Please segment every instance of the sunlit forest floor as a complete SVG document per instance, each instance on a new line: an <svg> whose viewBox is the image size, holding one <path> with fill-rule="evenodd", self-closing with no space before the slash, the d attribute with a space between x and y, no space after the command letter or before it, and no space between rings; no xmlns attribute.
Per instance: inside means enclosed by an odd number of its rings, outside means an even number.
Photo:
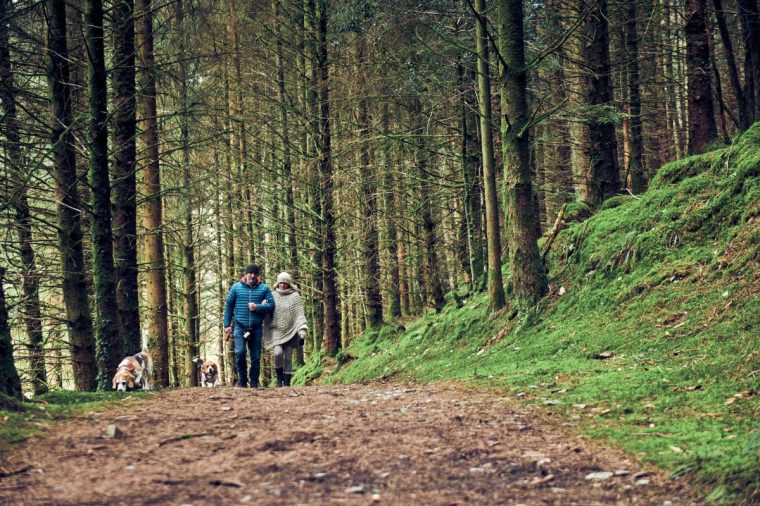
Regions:
<svg viewBox="0 0 760 506"><path fill-rule="evenodd" d="M374 383L367 385L307 387L260 390L224 388L170 390L141 399L131 395L94 411L85 409L66 422L54 424L5 457L3 467L5 475L0 481L0 503L7 504L542 504L572 505L619 504L695 504L685 480L673 481L657 471L619 453L595 447L585 439L565 433L554 420L515 408L515 401L497 391L464 387L460 384L411 385Z"/></svg>
<svg viewBox="0 0 760 506"><path fill-rule="evenodd" d="M532 311L514 318L512 307L490 316L487 295L462 288L443 310L366 332L331 362L319 357L298 373L298 382L351 383L388 378L422 383L455 379L495 388L584 435L666 469L674 478L686 475L709 501L727 504L760 503L760 225L760 123L756 125L731 146L663 166L645 195L613 197L593 216L579 203L567 208L570 223L557 238L547 258L552 294Z"/></svg>

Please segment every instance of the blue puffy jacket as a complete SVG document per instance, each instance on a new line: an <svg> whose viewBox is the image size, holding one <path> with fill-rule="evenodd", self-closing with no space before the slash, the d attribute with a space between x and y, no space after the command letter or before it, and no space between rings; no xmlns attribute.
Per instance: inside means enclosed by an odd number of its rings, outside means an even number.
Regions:
<svg viewBox="0 0 760 506"><path fill-rule="evenodd" d="M251 326L255 327L261 325L266 314L274 312L275 304L270 288L264 282L254 286L238 281L231 287L226 299L224 314L224 328L229 327L233 316L238 325L245 327ZM248 302L254 302L257 306L257 311L250 311L248 308Z"/></svg>

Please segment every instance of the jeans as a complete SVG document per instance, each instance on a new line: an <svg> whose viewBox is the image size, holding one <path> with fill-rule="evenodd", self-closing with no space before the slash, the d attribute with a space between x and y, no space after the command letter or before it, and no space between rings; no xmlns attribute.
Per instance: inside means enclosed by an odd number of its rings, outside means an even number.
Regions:
<svg viewBox="0 0 760 506"><path fill-rule="evenodd" d="M241 385L248 385L248 376L246 368L246 344L249 351L251 361L250 370L250 374L251 386L258 387L260 372L260 361L262 350L262 327L258 326L251 329L251 334L247 340L243 336L248 330L246 326L238 325L236 322L234 332L234 349L235 363L239 379Z"/></svg>

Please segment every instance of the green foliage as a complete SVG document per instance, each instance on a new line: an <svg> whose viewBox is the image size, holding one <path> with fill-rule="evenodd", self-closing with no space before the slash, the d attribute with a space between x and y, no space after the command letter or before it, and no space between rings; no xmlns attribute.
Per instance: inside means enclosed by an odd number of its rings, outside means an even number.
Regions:
<svg viewBox="0 0 760 506"><path fill-rule="evenodd" d="M291 380L291 385L305 385L309 384L322 375L324 370L324 357L321 350L309 355L309 359L305 365L300 367L295 371Z"/></svg>
<svg viewBox="0 0 760 506"><path fill-rule="evenodd" d="M597 105L587 105L579 106L569 112L569 116L578 121L586 123L605 124L613 124L618 125L622 123L623 114L617 106L604 104Z"/></svg>
<svg viewBox="0 0 760 506"><path fill-rule="evenodd" d="M389 325L354 340L346 352L356 358L319 380L326 383L368 381L391 377L422 382L459 379L501 387L537 409L551 409L582 432L622 448L671 471L674 476L689 475L712 501L723 503L760 501L760 397L758 393L760 358L756 341L760 331L760 299L757 295L760 257L760 122L732 146L663 166L647 193L637 198L620 198L586 221L572 224L560 233L548 258L551 286L566 293L546 298L529 319L510 320L510 310L489 316L487 294L475 294L464 300L461 308L450 302L439 314L429 313L407 325L401 333ZM594 359L607 350L614 354L607 360ZM560 401L546 408L545 401Z"/></svg>

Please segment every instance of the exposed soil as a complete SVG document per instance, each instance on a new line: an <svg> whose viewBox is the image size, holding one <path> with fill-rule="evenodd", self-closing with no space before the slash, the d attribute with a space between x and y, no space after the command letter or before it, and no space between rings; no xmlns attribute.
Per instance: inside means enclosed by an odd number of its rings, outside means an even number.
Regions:
<svg viewBox="0 0 760 506"><path fill-rule="evenodd" d="M0 479L0 504L452 504L557 505L635 504L654 505L697 504L685 483L674 481L614 451L598 448L568 433L551 421L517 409L513 401L494 392L468 389L458 384L414 385L374 384L258 390L225 388L169 390L143 401L129 397L104 413L85 413L74 420L56 425L4 458L2 471L27 470ZM594 482L585 476L598 471L620 471L620 475ZM122 433L112 438L107 436L108 425L115 424Z"/></svg>

